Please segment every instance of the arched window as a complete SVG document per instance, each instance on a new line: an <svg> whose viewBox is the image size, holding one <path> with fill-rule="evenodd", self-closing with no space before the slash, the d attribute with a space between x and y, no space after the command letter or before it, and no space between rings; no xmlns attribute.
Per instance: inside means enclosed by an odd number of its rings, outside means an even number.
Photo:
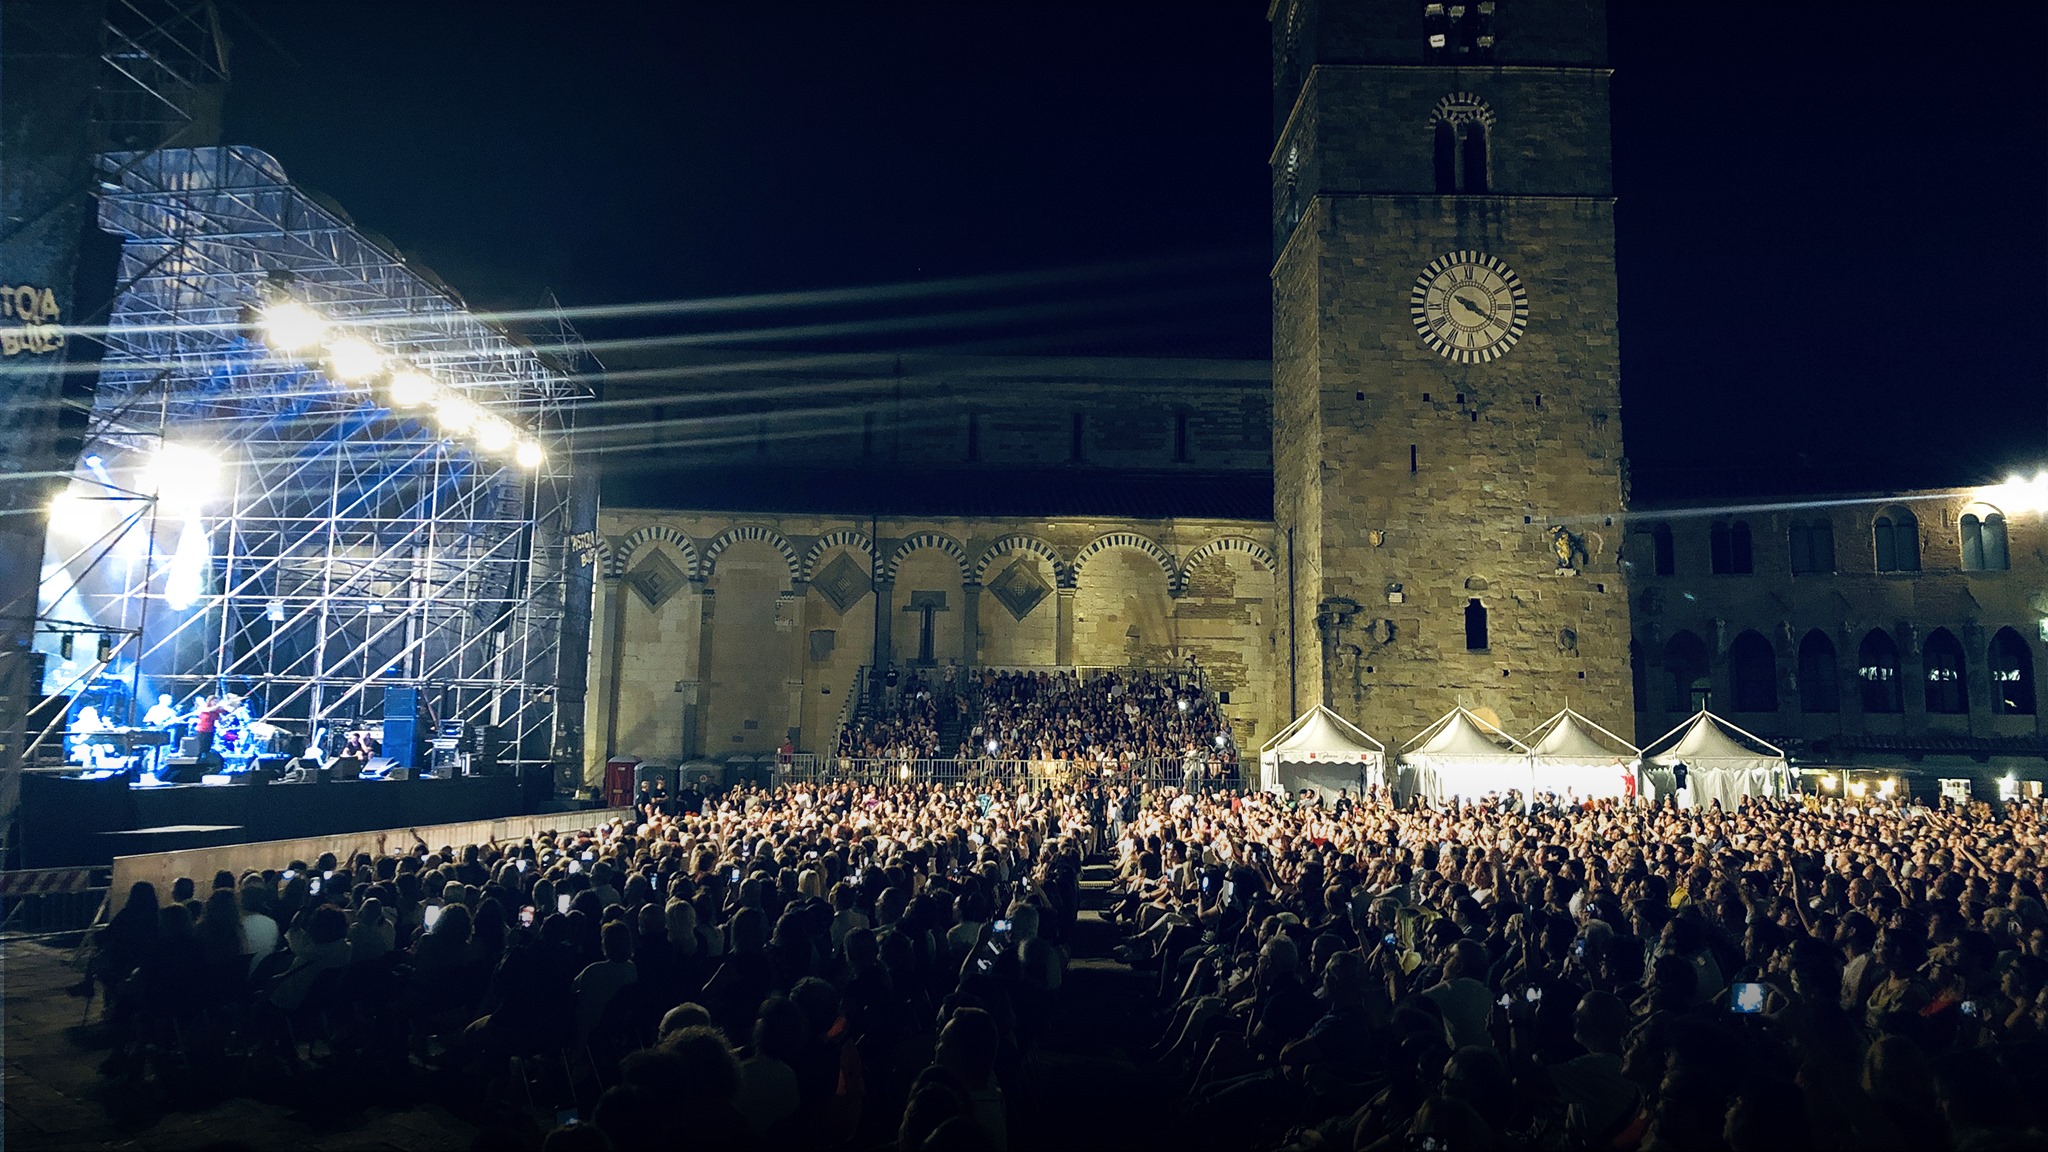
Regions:
<svg viewBox="0 0 2048 1152"><path fill-rule="evenodd" d="M1873 530L1876 566L1878 572L1915 572L1919 570L1919 544L1917 520L1911 512L1902 507L1894 507L1887 510L1876 519Z"/></svg>
<svg viewBox="0 0 2048 1152"><path fill-rule="evenodd" d="M1436 192L1443 195L1455 194L1457 190L1456 174L1457 160L1457 148L1456 131L1448 121L1438 120L1434 127L1433 151Z"/></svg>
<svg viewBox="0 0 2048 1152"><path fill-rule="evenodd" d="M1777 697L1775 653L1769 641L1757 631L1742 632L1731 645L1729 656L1735 710L1739 712L1776 712L1778 707Z"/></svg>
<svg viewBox="0 0 2048 1152"><path fill-rule="evenodd" d="M1664 665L1671 679L1671 690L1666 702L1667 710L1673 712L1693 712L1707 706L1711 692L1707 647L1699 637L1688 631L1680 631L1666 643Z"/></svg>
<svg viewBox="0 0 2048 1152"><path fill-rule="evenodd" d="M1994 509L1979 507L1964 514L1959 520L1962 568L1967 571L2003 571L2009 568L2006 523L2001 513Z"/></svg>
<svg viewBox="0 0 2048 1152"><path fill-rule="evenodd" d="M1834 545L1831 521L1822 518L1809 521L1793 521L1789 529L1791 570L1796 574L1825 574L1834 572Z"/></svg>
<svg viewBox="0 0 2048 1152"><path fill-rule="evenodd" d="M2024 639L2011 628L2003 628L1994 636L1989 649L1989 661L1994 711L2000 714L2017 715L2033 715L2036 710L2032 671L2031 653Z"/></svg>
<svg viewBox="0 0 2048 1152"><path fill-rule="evenodd" d="M1964 714L1968 712L1967 685L1965 678L1965 660L1962 647L1953 634L1944 629L1937 629L1927 637L1922 649L1925 684L1926 711L1932 714Z"/></svg>
<svg viewBox="0 0 2048 1152"><path fill-rule="evenodd" d="M1798 652L1797 679L1802 713L1836 714L1840 708L1836 649L1830 639L1818 629L1809 632L1802 638Z"/></svg>
<svg viewBox="0 0 2048 1152"><path fill-rule="evenodd" d="M1662 576L1672 575L1674 571L1674 552L1671 530L1667 524L1659 523L1635 529L1632 533L1627 558L1635 570Z"/></svg>
<svg viewBox="0 0 2048 1152"><path fill-rule="evenodd" d="M1867 713L1898 713L1902 711L1902 694L1897 646L1889 634L1881 629L1873 629L1863 640L1859 649L1857 674L1860 682L1862 710Z"/></svg>
<svg viewBox="0 0 2048 1152"><path fill-rule="evenodd" d="M1710 527L1710 547L1711 571L1715 574L1749 574L1753 572L1753 545L1749 527L1743 520L1732 523L1716 522Z"/></svg>
<svg viewBox="0 0 2048 1152"><path fill-rule="evenodd" d="M1466 642L1468 651L1485 651L1488 647L1488 627L1487 610L1478 598L1472 598L1468 602L1465 612Z"/></svg>
<svg viewBox="0 0 2048 1152"><path fill-rule="evenodd" d="M1463 178L1461 191L1467 194L1484 194L1489 190L1486 127L1476 120L1466 124L1462 144L1462 156Z"/></svg>

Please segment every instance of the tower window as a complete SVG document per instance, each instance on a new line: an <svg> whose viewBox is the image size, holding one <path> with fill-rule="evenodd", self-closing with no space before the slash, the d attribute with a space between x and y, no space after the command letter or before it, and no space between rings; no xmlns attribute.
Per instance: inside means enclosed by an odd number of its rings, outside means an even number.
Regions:
<svg viewBox="0 0 2048 1152"><path fill-rule="evenodd" d="M1775 712L1778 707L1776 685L1776 669L1775 652L1770 642L1759 633L1753 630L1743 632L1731 645L1729 659L1735 710L1739 712Z"/></svg>
<svg viewBox="0 0 2048 1152"><path fill-rule="evenodd" d="M1070 461L1079 462L1085 460L1085 414L1079 411L1071 413L1070 454Z"/></svg>
<svg viewBox="0 0 2048 1152"><path fill-rule="evenodd" d="M1865 713L1894 714L1902 712L1902 695L1897 645L1882 629L1873 629L1863 640L1858 653L1857 676L1861 683L1860 690L1862 709Z"/></svg>
<svg viewBox="0 0 2048 1152"><path fill-rule="evenodd" d="M1751 574L1753 570L1753 550L1750 530L1746 522L1737 521L1732 524L1717 522L1710 528L1710 560L1712 574Z"/></svg>
<svg viewBox="0 0 2048 1152"><path fill-rule="evenodd" d="M1801 712L1815 714L1832 714L1840 711L1840 689L1837 670L1837 655L1834 645L1823 632L1816 629L1808 632L1801 642L1797 657L1797 683Z"/></svg>
<svg viewBox="0 0 2048 1152"><path fill-rule="evenodd" d="M1488 615L1487 610L1478 598L1473 598L1468 601L1465 611L1466 646L1468 651L1484 651L1488 649Z"/></svg>
<svg viewBox="0 0 2048 1152"><path fill-rule="evenodd" d="M1462 146L1462 174L1461 191L1466 194L1479 195L1488 192L1486 128L1483 124L1475 121L1466 126Z"/></svg>
<svg viewBox="0 0 2048 1152"><path fill-rule="evenodd" d="M1963 515L1959 520L1962 568L1967 571L2003 571L2009 568L2006 523L2001 513L1995 510L1979 507Z"/></svg>
<svg viewBox="0 0 2048 1152"><path fill-rule="evenodd" d="M1927 639L1922 648L1925 683L1925 702L1927 712L1934 714L1965 714L1969 711L1964 656L1960 643L1945 629L1936 629Z"/></svg>
<svg viewBox="0 0 2048 1152"><path fill-rule="evenodd" d="M875 448L874 438L875 426L875 415L871 411L862 414L861 453L863 457L873 457Z"/></svg>
<svg viewBox="0 0 2048 1152"><path fill-rule="evenodd" d="M1415 474L1418 470L1418 446L1411 443L1409 465L1411 474Z"/></svg>
<svg viewBox="0 0 2048 1152"><path fill-rule="evenodd" d="M979 416L975 411L967 414L966 437L966 459L971 462L980 460L981 456L980 451Z"/></svg>
<svg viewBox="0 0 2048 1152"><path fill-rule="evenodd" d="M1791 571L1796 574L1825 574L1834 572L1834 546L1831 522L1824 518L1808 521L1794 521L1789 529Z"/></svg>
<svg viewBox="0 0 2048 1152"><path fill-rule="evenodd" d="M2010 627L2001 629L1994 637L1990 647L1989 658L1994 711L2000 714L2033 715L2036 709L2032 679L2031 654L2025 641Z"/></svg>
<svg viewBox="0 0 2048 1152"><path fill-rule="evenodd" d="M1187 411L1183 409L1175 412L1174 423L1173 458L1175 462L1186 463L1189 459L1189 417Z"/></svg>
<svg viewBox="0 0 2048 1152"><path fill-rule="evenodd" d="M1457 163L1457 148L1456 131L1447 121L1439 120L1435 125L1433 136L1433 156L1436 191L1441 195L1455 194L1458 190L1456 177Z"/></svg>
<svg viewBox="0 0 2048 1152"><path fill-rule="evenodd" d="M1886 510L1873 524L1873 539L1875 558L1875 567L1878 572L1916 572L1920 569L1917 519L1904 507L1894 507Z"/></svg>

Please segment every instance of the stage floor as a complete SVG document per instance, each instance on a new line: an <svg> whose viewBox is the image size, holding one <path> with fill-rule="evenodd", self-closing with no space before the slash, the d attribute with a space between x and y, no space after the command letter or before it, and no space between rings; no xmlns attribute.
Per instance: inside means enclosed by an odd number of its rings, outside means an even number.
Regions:
<svg viewBox="0 0 2048 1152"><path fill-rule="evenodd" d="M220 828L239 828L225 842L248 842L317 836L368 829L465 822L519 814L524 810L517 776L489 776L447 780L359 781L306 784L129 786L122 778L86 781L31 773L23 778L18 839L22 851L17 867L34 868L105 864L111 861L121 841L135 842L136 837L105 834L160 830L179 825L207 827L213 844L222 842Z"/></svg>

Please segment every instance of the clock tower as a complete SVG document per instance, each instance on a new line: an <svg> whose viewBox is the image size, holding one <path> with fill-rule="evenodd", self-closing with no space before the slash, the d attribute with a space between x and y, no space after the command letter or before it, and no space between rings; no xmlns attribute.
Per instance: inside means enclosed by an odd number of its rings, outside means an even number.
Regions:
<svg viewBox="0 0 2048 1152"><path fill-rule="evenodd" d="M1270 10L1274 55L1273 221L1275 502L1282 580L1291 601L1282 616L1281 696L1297 711L1323 701L1394 745L1461 703L1518 737L1567 704L1623 735L1633 729L1627 593L1618 559L1627 479L1622 450L1605 9L1600 0L1274 0Z"/></svg>

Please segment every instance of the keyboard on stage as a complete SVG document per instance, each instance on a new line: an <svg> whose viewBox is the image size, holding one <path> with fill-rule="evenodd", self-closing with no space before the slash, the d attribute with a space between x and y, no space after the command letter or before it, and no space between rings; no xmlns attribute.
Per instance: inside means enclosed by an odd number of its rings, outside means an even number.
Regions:
<svg viewBox="0 0 2048 1152"><path fill-rule="evenodd" d="M170 731L161 729L139 728L116 728L82 735L81 740L87 744L113 748L124 753L152 747L168 746L172 741Z"/></svg>

